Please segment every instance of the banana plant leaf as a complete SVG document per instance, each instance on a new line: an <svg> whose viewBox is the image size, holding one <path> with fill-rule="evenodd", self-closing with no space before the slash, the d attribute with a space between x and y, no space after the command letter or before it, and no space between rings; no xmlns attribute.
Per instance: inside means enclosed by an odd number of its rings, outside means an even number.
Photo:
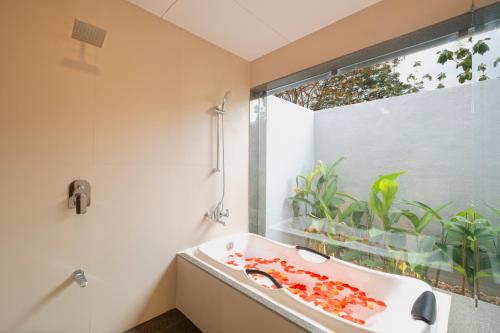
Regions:
<svg viewBox="0 0 500 333"><path fill-rule="evenodd" d="M452 204L450 202L445 204L441 206L436 209L434 209L423 203L417 201L413 201L403 200L402 202L408 205L416 207L421 209L426 212L421 216L419 216L415 213L407 209L402 211L402 213L412 224L416 233L421 234L424 230L434 218L438 220L442 220L442 217L437 213Z"/></svg>
<svg viewBox="0 0 500 333"><path fill-rule="evenodd" d="M378 178L373 185L369 193L369 203L371 208L374 212L382 221L385 229L388 230L391 225L391 221L394 225L394 219L390 221L389 212L395 200L398 189L398 184L395 179L406 172L399 172L397 173L383 175Z"/></svg>

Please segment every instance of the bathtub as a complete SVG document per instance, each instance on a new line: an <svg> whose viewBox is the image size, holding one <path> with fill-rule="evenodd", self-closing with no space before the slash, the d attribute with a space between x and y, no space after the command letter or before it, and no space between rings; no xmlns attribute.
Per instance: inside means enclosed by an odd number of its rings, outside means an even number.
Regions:
<svg viewBox="0 0 500 333"><path fill-rule="evenodd" d="M399 332L403 330L407 333L437 332L435 321L439 310L431 287L424 282L413 278L395 275L372 270L320 254L310 249L287 245L253 234L241 233L203 243L195 251L195 256L241 283L258 290L274 301L312 320L334 332ZM339 312L340 300L345 303L346 298L350 303ZM332 291L336 293L327 303L322 295L331 295ZM320 295L319 301L315 296Z"/></svg>

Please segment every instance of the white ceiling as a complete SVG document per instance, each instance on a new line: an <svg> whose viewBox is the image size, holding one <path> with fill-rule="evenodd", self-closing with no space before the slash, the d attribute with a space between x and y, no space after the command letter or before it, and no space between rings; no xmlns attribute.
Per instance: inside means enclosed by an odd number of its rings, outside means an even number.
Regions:
<svg viewBox="0 0 500 333"><path fill-rule="evenodd" d="M381 0L127 0L158 16L185 29L198 36L247 60L251 61L341 19L380 1Z"/></svg>

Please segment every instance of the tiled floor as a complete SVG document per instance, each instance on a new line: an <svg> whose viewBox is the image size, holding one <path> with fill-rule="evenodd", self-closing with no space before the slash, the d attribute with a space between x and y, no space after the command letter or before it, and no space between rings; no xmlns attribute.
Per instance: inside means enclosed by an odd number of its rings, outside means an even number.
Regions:
<svg viewBox="0 0 500 333"><path fill-rule="evenodd" d="M142 324L124 332L125 333L202 333L193 323L178 310L175 309L154 318Z"/></svg>

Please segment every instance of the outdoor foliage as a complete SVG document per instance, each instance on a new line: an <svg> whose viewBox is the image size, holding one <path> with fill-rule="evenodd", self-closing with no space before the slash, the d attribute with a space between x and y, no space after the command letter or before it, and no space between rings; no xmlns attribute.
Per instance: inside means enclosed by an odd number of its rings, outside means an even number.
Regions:
<svg viewBox="0 0 500 333"><path fill-rule="evenodd" d="M343 158L330 165L318 160L312 171L304 176L297 176L295 194L291 199L294 217L307 217L308 223L304 229L305 233L325 235L332 242L312 244L319 250L345 260L354 261L359 264L382 269L389 272L410 275L431 283L429 268L436 268L435 285L439 283L441 267L448 266L462 276L462 291L465 295L467 287L477 299L479 292L479 280L485 277L500 277L500 228L484 217L471 206L447 218L442 216L441 212L453 203L449 202L434 209L423 202L398 199L399 179L405 172L392 173L380 176L373 184L367 195L368 201L359 200L348 194L339 191L339 177L336 171ZM375 255L376 251L361 251L345 245L353 243L366 245L383 250L386 255ZM428 235L424 233L433 220L442 225L441 235ZM492 212L500 218L500 210L491 207ZM411 224L411 228L404 227Z"/></svg>
<svg viewBox="0 0 500 333"><path fill-rule="evenodd" d="M404 95L410 92L412 88L412 84L401 82L400 74L394 71L394 67L398 64L400 59L398 58L389 63L378 64L368 67L357 68L347 73L333 75L328 79L318 81L292 89L275 95L291 102L308 108L312 110L316 110L374 100L394 96Z"/></svg>
<svg viewBox="0 0 500 333"><path fill-rule="evenodd" d="M416 60L413 65L413 72L405 78L401 78L396 68L404 58L399 57L391 61L353 69L345 73L334 74L327 79L317 81L275 94L276 96L288 101L312 110L319 110L385 98L413 93L423 90L425 82L437 81L436 88L445 88L444 81L448 75L443 71L434 76L429 73L422 74L418 72L422 66L422 61ZM463 84L472 80L474 75L478 75L478 81L484 81L490 78L487 74L488 66L496 67L500 62L500 57L495 59L491 64L480 62L473 68L473 57L483 55L490 51L488 44L490 38L486 38L475 41L470 36L465 45L460 46L456 51L445 49L436 53L436 62L442 65L450 62L454 63L458 73L457 78L458 83Z"/></svg>
<svg viewBox="0 0 500 333"><path fill-rule="evenodd" d="M471 81L473 77L473 55L483 55L490 50L487 42L491 38L487 38L479 40L474 43L471 36L468 40L468 47L461 47L454 52L446 49L436 53L439 55L437 62L443 65L449 61L456 63L456 68L460 70L457 76L458 81L462 84L467 81ZM483 81L490 78L486 75L487 64L482 63L477 66L477 71L480 75L477 81ZM492 64L496 67L496 61Z"/></svg>

